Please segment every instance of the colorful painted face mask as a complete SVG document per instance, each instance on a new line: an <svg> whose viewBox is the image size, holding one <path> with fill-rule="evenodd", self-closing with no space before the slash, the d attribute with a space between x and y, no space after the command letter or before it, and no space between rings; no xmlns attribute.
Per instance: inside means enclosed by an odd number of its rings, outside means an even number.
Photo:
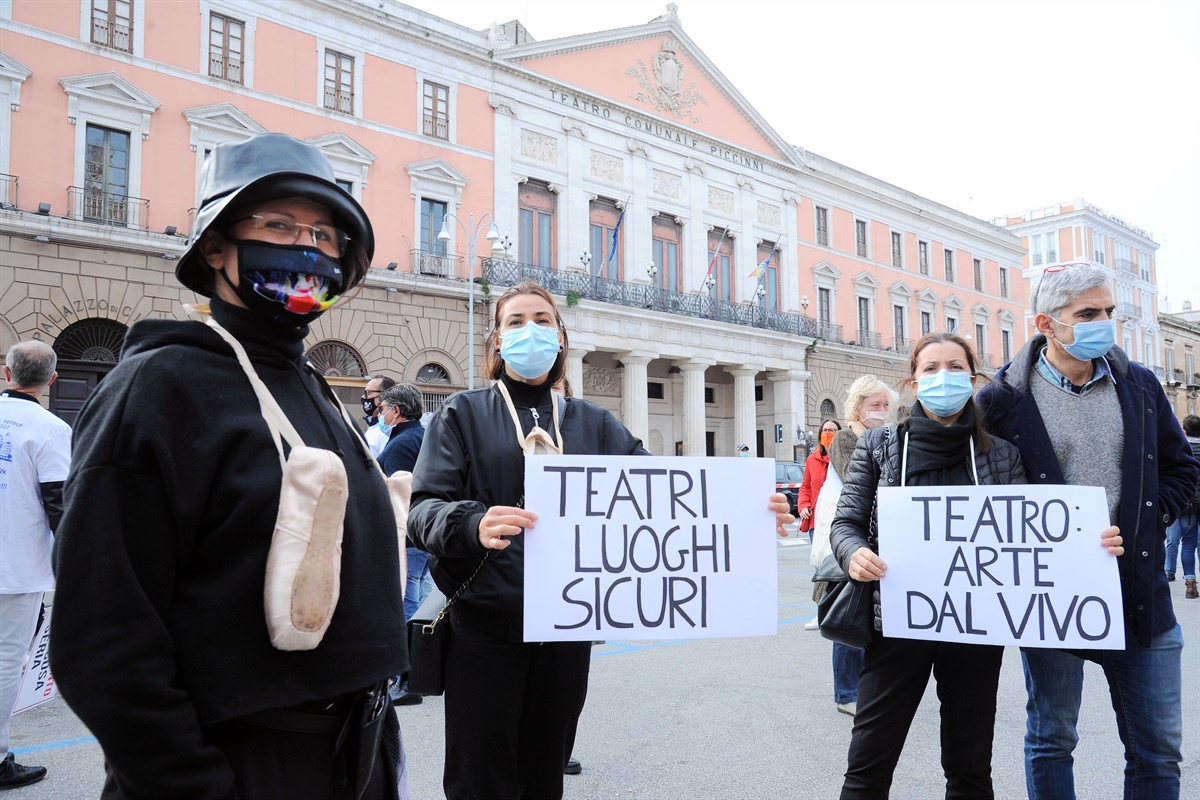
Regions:
<svg viewBox="0 0 1200 800"><path fill-rule="evenodd" d="M344 277L339 263L312 246L280 245L250 240L230 240L237 244L239 284L234 287L224 272L220 272L247 308L273 321L301 325L309 324L332 306L344 288Z"/></svg>

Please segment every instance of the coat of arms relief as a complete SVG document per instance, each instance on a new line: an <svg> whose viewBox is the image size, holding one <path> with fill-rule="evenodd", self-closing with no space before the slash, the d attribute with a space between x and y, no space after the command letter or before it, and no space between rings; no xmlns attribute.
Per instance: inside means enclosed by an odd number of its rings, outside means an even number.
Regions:
<svg viewBox="0 0 1200 800"><path fill-rule="evenodd" d="M694 82L684 87L685 64L676 56L677 45L672 39L663 41L662 49L654 55L652 69L647 67L641 58L637 59L638 66L627 68L626 74L637 79L641 88L631 96L638 101L648 103L659 111L671 112L676 118L686 118L698 124L703 120L692 111L697 102L708 105Z"/></svg>

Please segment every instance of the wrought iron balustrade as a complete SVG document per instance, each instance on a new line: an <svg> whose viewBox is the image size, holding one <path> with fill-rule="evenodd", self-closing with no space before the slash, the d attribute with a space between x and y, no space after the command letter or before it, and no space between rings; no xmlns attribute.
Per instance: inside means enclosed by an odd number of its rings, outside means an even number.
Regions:
<svg viewBox="0 0 1200 800"><path fill-rule="evenodd" d="M841 341L841 326L819 325L815 319L806 315L765 309L757 303L732 303L717 300L707 293L684 293L640 283L631 283L594 276L585 271L552 269L505 259L485 258L480 260L484 276L490 284L510 286L525 280L532 280L556 295L573 295L578 298L714 321L760 328L813 338L819 337L832 341Z"/></svg>
<svg viewBox="0 0 1200 800"><path fill-rule="evenodd" d="M107 47L132 54L130 28L117 22L98 17L94 17L92 21L92 42Z"/></svg>
<svg viewBox="0 0 1200 800"><path fill-rule="evenodd" d="M423 117L423 131L424 135L445 140L449 140L449 122L448 118L425 114Z"/></svg>
<svg viewBox="0 0 1200 800"><path fill-rule="evenodd" d="M141 230L148 230L149 200L111 192L103 192L96 189L72 186L68 188L68 207L72 218L104 224L124 226Z"/></svg>
<svg viewBox="0 0 1200 800"><path fill-rule="evenodd" d="M1138 268L1136 264L1129 259L1119 257L1115 259L1115 263L1118 270L1125 271L1130 273L1137 274Z"/></svg>
<svg viewBox="0 0 1200 800"><path fill-rule="evenodd" d="M231 57L226 57L220 53L214 52L209 55L209 76L240 84L242 83L242 59Z"/></svg>
<svg viewBox="0 0 1200 800"><path fill-rule="evenodd" d="M18 176L0 173L0 209L14 209L18 207Z"/></svg>
<svg viewBox="0 0 1200 800"><path fill-rule="evenodd" d="M354 94L341 91L327 85L324 90L324 108L328 110L333 110L341 113L350 114L354 113Z"/></svg>
<svg viewBox="0 0 1200 800"><path fill-rule="evenodd" d="M894 337L894 341L893 348L896 353L901 354L910 354L913 343L912 340L902 337Z"/></svg>
<svg viewBox="0 0 1200 800"><path fill-rule="evenodd" d="M858 330L856 334L856 342L859 346L875 349L882 349L882 344L881 333L867 330Z"/></svg>
<svg viewBox="0 0 1200 800"><path fill-rule="evenodd" d="M413 272L428 275L434 275L445 278L456 279L460 277L459 265L463 262L463 258L458 256L439 254L416 249L411 251L411 268Z"/></svg>

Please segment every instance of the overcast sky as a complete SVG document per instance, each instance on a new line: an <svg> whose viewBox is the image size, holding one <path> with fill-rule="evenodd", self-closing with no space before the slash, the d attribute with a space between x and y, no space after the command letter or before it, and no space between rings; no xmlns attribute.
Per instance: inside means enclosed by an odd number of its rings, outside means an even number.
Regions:
<svg viewBox="0 0 1200 800"><path fill-rule="evenodd" d="M888 0L677 0L683 29L778 133L792 143L943 204L987 220L1081 197L1131 224L1150 231L1158 245L1159 309L1179 311L1184 300L1200 305L1200 1L1108 2L1101 0L947 0L928 2ZM600 2L544 0L408 0L410 4L474 29L519 18L538 41L645 23L665 12L666 3L655 0L607 0Z"/></svg>

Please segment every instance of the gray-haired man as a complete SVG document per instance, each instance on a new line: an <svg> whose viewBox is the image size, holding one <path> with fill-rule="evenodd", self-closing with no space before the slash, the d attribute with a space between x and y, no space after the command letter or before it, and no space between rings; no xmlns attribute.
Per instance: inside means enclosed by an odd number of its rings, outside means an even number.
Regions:
<svg viewBox="0 0 1200 800"><path fill-rule="evenodd" d="M1180 701L1182 633L1174 615L1164 567L1166 525L1190 504L1200 472L1156 376L1115 346L1114 301L1107 272L1087 264L1052 265L1043 272L1030 303L1038 333L978 394L989 430L1019 447L1030 483L1102 486L1106 489L1111 522L1119 527L1125 550L1118 560L1123 602L1126 646L1124 650L1074 652L1033 648L1021 651L1028 693L1025 752L1029 800L1069 800L1074 797L1073 756L1082 691L1084 658L1099 663L1107 678L1126 756L1124 797L1172 800L1179 798L1182 725Z"/></svg>
<svg viewBox="0 0 1200 800"><path fill-rule="evenodd" d="M45 778L46 768L17 765L9 747L9 721L19 690L24 662L33 638L44 592L54 587L51 559L53 533L62 514L62 487L69 471L71 430L66 423L41 406L40 398L57 377L55 350L40 341L23 341L9 348L3 373L8 387L0 395L0 791L30 784Z"/></svg>

